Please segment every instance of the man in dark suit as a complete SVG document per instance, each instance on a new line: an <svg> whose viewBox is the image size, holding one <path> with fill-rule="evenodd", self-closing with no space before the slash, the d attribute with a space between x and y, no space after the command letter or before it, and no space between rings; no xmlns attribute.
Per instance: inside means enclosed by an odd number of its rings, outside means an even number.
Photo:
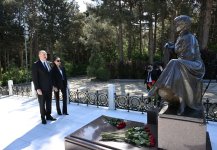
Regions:
<svg viewBox="0 0 217 150"><path fill-rule="evenodd" d="M52 79L50 70L51 70L50 64L47 61L47 55L46 51L42 50L40 51L39 52L39 60L34 63L32 67L32 77L36 92L37 92L38 99L39 103L40 111L41 116L42 124L46 124L47 122L46 120L50 120L52 121L57 120L51 116L51 109L52 91ZM46 115L46 119L45 118Z"/></svg>
<svg viewBox="0 0 217 150"><path fill-rule="evenodd" d="M160 67L162 66L158 65L155 64L154 66L150 65L147 67L147 76L145 78L144 84L146 84L148 92L150 90L159 77L162 71Z"/></svg>

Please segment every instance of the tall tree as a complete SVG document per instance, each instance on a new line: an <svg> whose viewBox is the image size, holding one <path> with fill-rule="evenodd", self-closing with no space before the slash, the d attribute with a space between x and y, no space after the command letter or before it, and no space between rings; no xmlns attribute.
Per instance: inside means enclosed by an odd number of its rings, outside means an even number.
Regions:
<svg viewBox="0 0 217 150"><path fill-rule="evenodd" d="M202 3L200 15L200 21L201 27L200 25L199 39L200 47L202 50L207 49L208 39L209 35L209 31L211 23L211 13L213 4L213 0L202 0Z"/></svg>
<svg viewBox="0 0 217 150"><path fill-rule="evenodd" d="M117 27L117 41L119 58L119 62L123 62L124 60L124 46L123 48L124 40L124 25L127 19L126 18L128 14L129 11L126 11L126 2L121 0L102 0L102 4L99 8L98 14L104 19L110 19L112 24Z"/></svg>
<svg viewBox="0 0 217 150"><path fill-rule="evenodd" d="M21 15L22 17L21 8L21 4L22 4L21 0L17 1L10 1L4 0L6 1L0 1L0 8L1 6L0 15L1 20L0 23L0 42L1 40L0 47L1 55L1 60L3 60L1 64L4 70L5 70L10 66L16 64L18 64L18 66L22 66L23 64L23 33L23 29L21 26Z"/></svg>
<svg viewBox="0 0 217 150"><path fill-rule="evenodd" d="M68 18L69 20L67 13L69 12L68 9L68 2L64 0L42 0L40 7L40 11L41 13L40 17L42 18L41 31L43 34L44 39L46 42L44 46L49 53L50 55L51 60L53 57L54 43L55 45L56 40L60 39L63 34L62 35L62 30L61 30L65 24L64 22L68 22Z"/></svg>
<svg viewBox="0 0 217 150"><path fill-rule="evenodd" d="M37 57L38 52L37 52L39 49L39 45L38 41L39 37L39 28L40 22L39 13L40 15L39 8L39 1L37 0L31 0L26 3L27 7L27 11L26 20L29 26L29 58L29 64L32 64L34 60L34 57Z"/></svg>

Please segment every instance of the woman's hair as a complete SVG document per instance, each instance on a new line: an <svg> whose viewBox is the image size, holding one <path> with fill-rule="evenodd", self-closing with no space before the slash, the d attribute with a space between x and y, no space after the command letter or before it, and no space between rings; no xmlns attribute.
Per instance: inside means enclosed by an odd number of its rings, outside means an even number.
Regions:
<svg viewBox="0 0 217 150"><path fill-rule="evenodd" d="M61 57L55 56L53 58L53 62L57 59Z"/></svg>

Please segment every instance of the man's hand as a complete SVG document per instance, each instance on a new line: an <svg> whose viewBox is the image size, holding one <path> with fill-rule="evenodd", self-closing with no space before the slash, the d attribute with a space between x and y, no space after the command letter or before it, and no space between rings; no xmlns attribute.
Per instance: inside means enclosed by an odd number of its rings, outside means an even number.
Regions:
<svg viewBox="0 0 217 150"><path fill-rule="evenodd" d="M37 89L36 91L38 95L42 95L42 93L41 89Z"/></svg>

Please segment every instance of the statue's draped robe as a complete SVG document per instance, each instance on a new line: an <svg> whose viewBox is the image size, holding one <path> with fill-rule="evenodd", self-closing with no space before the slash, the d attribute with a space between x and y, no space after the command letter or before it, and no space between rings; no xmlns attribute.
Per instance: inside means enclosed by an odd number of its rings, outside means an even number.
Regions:
<svg viewBox="0 0 217 150"><path fill-rule="evenodd" d="M193 109L199 110L202 106L201 98L202 94L202 79L204 75L205 71L204 63L203 62L200 55L199 47L198 42L194 35L187 31L186 31L179 35L179 36L175 44L175 52L177 55L178 59L174 59L170 60L159 78L155 84L155 85L150 91L147 95L152 96L161 88L165 88L171 90L176 97L180 98L184 101L186 105Z"/></svg>

